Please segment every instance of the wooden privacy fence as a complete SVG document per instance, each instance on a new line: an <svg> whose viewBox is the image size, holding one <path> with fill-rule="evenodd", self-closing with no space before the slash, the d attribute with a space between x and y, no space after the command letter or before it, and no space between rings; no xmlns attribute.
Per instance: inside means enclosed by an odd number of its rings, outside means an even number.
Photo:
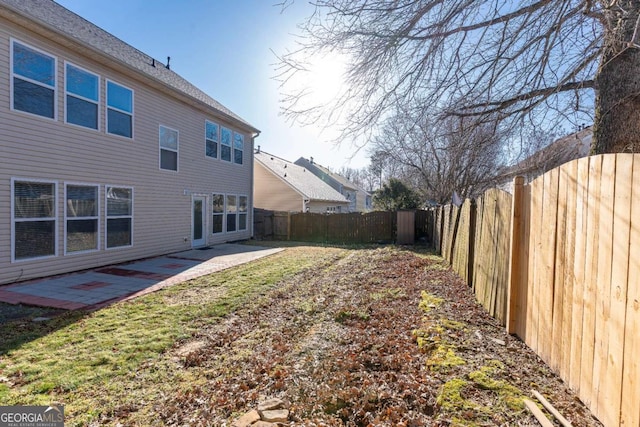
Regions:
<svg viewBox="0 0 640 427"><path fill-rule="evenodd" d="M347 244L360 243L392 243L396 240L397 213L379 211L367 213L324 214L312 213L299 213L277 212L254 209L254 235L259 238L308 242Z"/></svg>
<svg viewBox="0 0 640 427"><path fill-rule="evenodd" d="M491 189L475 200L466 199L461 207L449 205L436 209L435 219L434 246L451 265L454 271L472 287L477 299L490 314L504 325L507 311L506 300L509 281L509 254L511 203L511 195L503 190Z"/></svg>
<svg viewBox="0 0 640 427"><path fill-rule="evenodd" d="M347 243L390 243L395 240L396 212L382 212L335 214L321 214L309 213L291 214L291 240L319 242Z"/></svg>
<svg viewBox="0 0 640 427"><path fill-rule="evenodd" d="M289 220L287 212L282 212L259 209L255 208L254 211L254 235L264 239L287 240L289 235Z"/></svg>
<svg viewBox="0 0 640 427"><path fill-rule="evenodd" d="M514 180L514 196L492 189L474 202L468 201L460 208L444 207L437 210L434 220L434 244L455 269L473 288L479 301L513 333L518 335L555 371L567 382L605 426L640 426L640 154L609 154L575 160L549 172L525 186L521 177Z"/></svg>

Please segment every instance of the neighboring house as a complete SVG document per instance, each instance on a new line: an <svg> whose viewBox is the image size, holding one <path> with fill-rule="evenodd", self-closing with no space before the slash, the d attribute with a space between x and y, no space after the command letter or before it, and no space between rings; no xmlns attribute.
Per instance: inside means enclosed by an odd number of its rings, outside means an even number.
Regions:
<svg viewBox="0 0 640 427"><path fill-rule="evenodd" d="M365 191L347 179L323 166L316 163L312 156L308 161L305 157L301 157L294 163L300 166L304 167L347 198L350 203L348 210L350 212L366 212L372 210L372 198L371 194Z"/></svg>
<svg viewBox="0 0 640 427"><path fill-rule="evenodd" d="M0 284L94 267L252 237L253 140L258 130L153 58L141 52L52 1L48 0L0 0L0 167Z"/></svg>
<svg viewBox="0 0 640 427"><path fill-rule="evenodd" d="M580 158L588 156L590 152L592 140L592 130L590 126L557 140L518 163L504 170L497 178L497 187L512 193L513 185L513 178L519 175L525 177L526 182L529 182L548 171L570 161Z"/></svg>
<svg viewBox="0 0 640 427"><path fill-rule="evenodd" d="M332 213L347 212L350 202L342 195L305 168L258 149L254 155L255 170L254 187L254 197L255 207L270 210L295 212Z"/></svg>

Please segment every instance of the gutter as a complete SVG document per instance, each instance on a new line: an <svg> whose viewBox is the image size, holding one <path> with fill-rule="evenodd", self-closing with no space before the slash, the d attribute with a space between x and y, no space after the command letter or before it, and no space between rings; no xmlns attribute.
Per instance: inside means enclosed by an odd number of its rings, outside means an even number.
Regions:
<svg viewBox="0 0 640 427"><path fill-rule="evenodd" d="M250 177L251 196L250 200L251 214L250 236L253 240L254 236L254 223L255 219L254 204L254 165L255 161L254 157L255 151L255 139L260 136L261 131L258 131L252 135L251 142L251 154Z"/></svg>

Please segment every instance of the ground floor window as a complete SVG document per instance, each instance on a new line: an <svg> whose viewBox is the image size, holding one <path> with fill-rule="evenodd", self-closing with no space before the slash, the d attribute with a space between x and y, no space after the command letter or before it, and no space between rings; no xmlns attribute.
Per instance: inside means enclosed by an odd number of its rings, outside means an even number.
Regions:
<svg viewBox="0 0 640 427"><path fill-rule="evenodd" d="M133 243L132 237L133 225L133 189L124 187L115 187L107 186L106 189L106 247L111 248L131 246Z"/></svg>
<svg viewBox="0 0 640 427"><path fill-rule="evenodd" d="M228 233L247 230L248 226L248 196L244 195L228 194L218 194L214 193L211 198L212 202L212 233L216 234L225 232Z"/></svg>
<svg viewBox="0 0 640 427"><path fill-rule="evenodd" d="M67 184L65 190L65 215L66 219L65 228L65 252L69 253L94 250L98 250L99 246L99 234L98 201L99 187L96 185L83 185Z"/></svg>
<svg viewBox="0 0 640 427"><path fill-rule="evenodd" d="M237 196L233 195L226 195L226 215L227 223L226 232L235 232L237 229Z"/></svg>
<svg viewBox="0 0 640 427"><path fill-rule="evenodd" d="M243 231L247 229L247 224L248 202L248 196L239 196L238 211L238 230Z"/></svg>
<svg viewBox="0 0 640 427"><path fill-rule="evenodd" d="M31 181L15 179L12 183L12 208L13 230L12 236L13 240L13 260L19 260L56 255L56 231L57 227L56 214L56 184L52 182Z"/></svg>
<svg viewBox="0 0 640 427"><path fill-rule="evenodd" d="M222 233L224 229L223 224L225 209L225 199L223 194L212 194L212 233L215 234Z"/></svg>

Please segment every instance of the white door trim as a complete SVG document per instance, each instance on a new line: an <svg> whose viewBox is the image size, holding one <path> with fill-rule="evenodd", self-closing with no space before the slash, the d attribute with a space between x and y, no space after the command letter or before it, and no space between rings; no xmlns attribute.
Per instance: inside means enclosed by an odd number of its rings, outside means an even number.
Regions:
<svg viewBox="0 0 640 427"><path fill-rule="evenodd" d="M196 194L192 195L191 212L191 243L193 248L201 247L206 245L207 241L207 200L205 195L200 195ZM196 207L199 202L200 204L200 217L198 220L197 216Z"/></svg>

